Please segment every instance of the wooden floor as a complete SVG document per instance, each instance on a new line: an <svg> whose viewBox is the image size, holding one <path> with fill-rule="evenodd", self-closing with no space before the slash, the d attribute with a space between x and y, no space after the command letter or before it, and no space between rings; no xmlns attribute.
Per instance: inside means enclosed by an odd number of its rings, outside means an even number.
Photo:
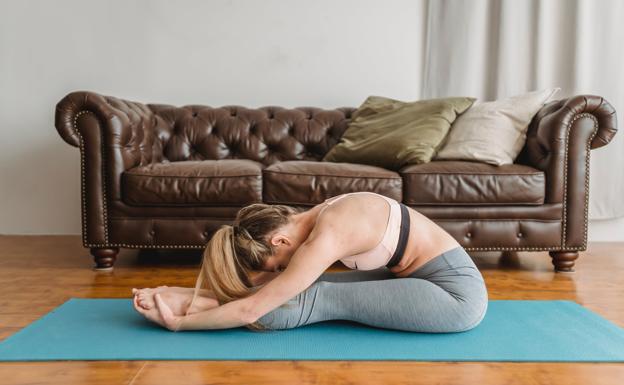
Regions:
<svg viewBox="0 0 624 385"><path fill-rule="evenodd" d="M380 384L592 384L624 384L624 364L534 363L466 363L383 361L99 361L61 361L57 362L34 362L0 363L0 384L179 384ZM161 253L122 250L112 273L103 273L92 270L93 263L78 236L0 236L0 339L4 339L42 316L72 297L95 298L131 298L131 288L162 285L194 287L200 255L187 252ZM554 273L547 253L470 253L485 277L491 299L566 299L576 301L624 328L624 243L590 243L589 249L580 256L575 273ZM331 271L347 270L335 264Z"/></svg>

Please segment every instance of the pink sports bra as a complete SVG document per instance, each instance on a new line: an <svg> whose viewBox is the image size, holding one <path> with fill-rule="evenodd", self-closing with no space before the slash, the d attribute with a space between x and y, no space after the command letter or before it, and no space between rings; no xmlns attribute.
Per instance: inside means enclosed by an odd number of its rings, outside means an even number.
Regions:
<svg viewBox="0 0 624 385"><path fill-rule="evenodd" d="M390 213L385 232L381 241L372 249L362 253L345 257L340 260L344 265L352 269L363 270L372 270L386 265L390 260L396 249L398 244L401 224L401 211L399 203L395 200L379 194L371 192L353 192L326 199L324 203L330 205L342 198L348 195L357 194L373 194L383 198L388 202L390 209Z"/></svg>

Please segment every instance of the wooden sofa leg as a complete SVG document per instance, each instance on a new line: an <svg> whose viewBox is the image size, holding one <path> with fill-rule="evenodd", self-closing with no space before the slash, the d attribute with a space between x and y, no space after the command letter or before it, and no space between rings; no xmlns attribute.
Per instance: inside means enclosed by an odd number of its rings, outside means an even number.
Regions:
<svg viewBox="0 0 624 385"><path fill-rule="evenodd" d="M578 252L560 251L548 251L552 259L552 262L555 267L555 271L562 272L574 272L574 268L575 260L579 257Z"/></svg>
<svg viewBox="0 0 624 385"><path fill-rule="evenodd" d="M116 260L116 257L119 252L119 248L115 247L113 248L91 248L90 251L94 258L96 265L93 270L102 271L111 271Z"/></svg>

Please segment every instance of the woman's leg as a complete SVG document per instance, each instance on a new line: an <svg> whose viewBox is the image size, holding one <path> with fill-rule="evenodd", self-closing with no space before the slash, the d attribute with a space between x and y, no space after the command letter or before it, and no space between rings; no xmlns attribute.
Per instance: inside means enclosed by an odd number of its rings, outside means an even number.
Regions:
<svg viewBox="0 0 624 385"><path fill-rule="evenodd" d="M397 278L385 268L368 271L354 271L334 273L325 273L307 289L287 302L284 307L280 307L261 317L258 321L269 329L287 329L328 320L349 320L376 327L419 332L454 332L467 330L477 325L483 317L487 306L487 292L481 275L467 253L461 247L446 252L426 263L409 277ZM359 280L371 277L373 280Z"/></svg>

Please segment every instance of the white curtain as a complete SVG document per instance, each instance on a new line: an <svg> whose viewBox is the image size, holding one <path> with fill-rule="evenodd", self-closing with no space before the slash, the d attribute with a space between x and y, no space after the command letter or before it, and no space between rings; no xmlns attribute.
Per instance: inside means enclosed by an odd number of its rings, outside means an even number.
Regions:
<svg viewBox="0 0 624 385"><path fill-rule="evenodd" d="M425 18L424 47L420 98L468 95L487 101L548 87L562 87L555 98L560 99L579 94L592 94L602 96L616 108L622 131L624 104L624 1L616 0L473 0L469 1L451 0L425 0L422 5ZM591 152L589 219L606 219L624 216L624 133L619 131L610 144Z"/></svg>

